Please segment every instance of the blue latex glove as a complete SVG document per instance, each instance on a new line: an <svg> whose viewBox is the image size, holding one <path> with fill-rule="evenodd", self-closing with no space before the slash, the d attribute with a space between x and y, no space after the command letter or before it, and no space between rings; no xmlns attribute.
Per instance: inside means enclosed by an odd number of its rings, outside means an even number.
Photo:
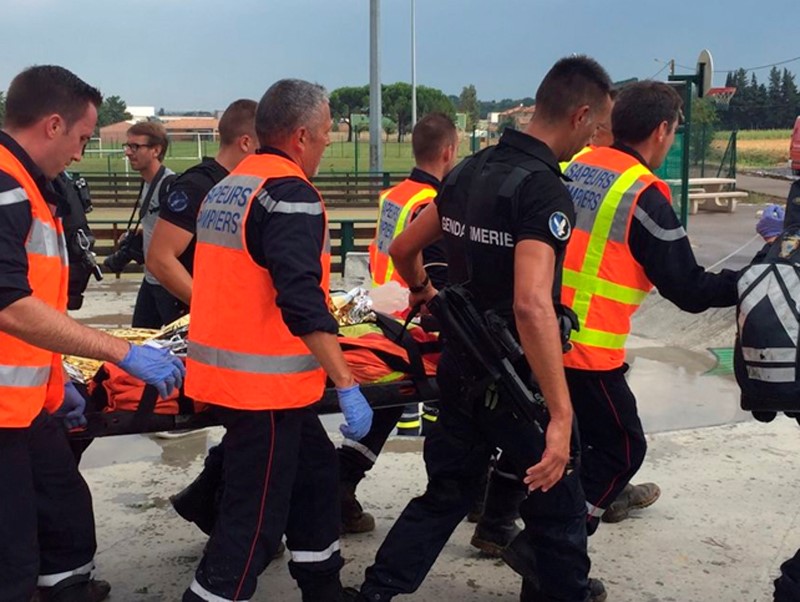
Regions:
<svg viewBox="0 0 800 602"><path fill-rule="evenodd" d="M340 425L340 430L345 437L351 440L357 441L366 436L372 426L373 411L360 389L359 385L356 384L350 387L336 389L340 408L346 420L346 424Z"/></svg>
<svg viewBox="0 0 800 602"><path fill-rule="evenodd" d="M68 380L64 386L64 400L59 409L52 415L63 420L68 429L75 429L84 427L88 424L84 412L85 414L86 401L71 381Z"/></svg>
<svg viewBox="0 0 800 602"><path fill-rule="evenodd" d="M174 388L180 388L185 374L185 368L181 360L169 351L160 347L155 342L148 342L143 345L131 345L130 349L123 360L118 364L121 369L151 385L155 386L161 398L165 399L170 395Z"/></svg>
<svg viewBox="0 0 800 602"><path fill-rule="evenodd" d="M771 204L765 207L759 220L756 226L756 231L765 239L776 237L783 233L784 225L785 211L783 206Z"/></svg>

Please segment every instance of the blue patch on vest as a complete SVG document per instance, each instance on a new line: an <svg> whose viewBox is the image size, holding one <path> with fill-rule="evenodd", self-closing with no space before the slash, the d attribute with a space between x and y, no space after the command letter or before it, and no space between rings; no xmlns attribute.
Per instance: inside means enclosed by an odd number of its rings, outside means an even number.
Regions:
<svg viewBox="0 0 800 602"><path fill-rule="evenodd" d="M571 231L571 225L568 218L563 212L559 211L552 213L548 220L549 228L555 238L561 241L565 241L570 237Z"/></svg>
<svg viewBox="0 0 800 602"><path fill-rule="evenodd" d="M174 213L180 213L187 209L189 202L188 195L183 191L175 191L168 196L167 203L168 208Z"/></svg>

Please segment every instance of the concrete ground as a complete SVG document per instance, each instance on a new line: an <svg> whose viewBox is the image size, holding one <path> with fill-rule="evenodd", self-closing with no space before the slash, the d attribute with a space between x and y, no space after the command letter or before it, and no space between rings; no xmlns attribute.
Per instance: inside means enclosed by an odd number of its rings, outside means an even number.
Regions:
<svg viewBox="0 0 800 602"><path fill-rule="evenodd" d="M695 315L681 313L654 292L636 317L630 347L630 383L637 396L651 449L636 481L657 481L664 492L658 503L617 525L603 525L590 541L594 575L605 580L611 602L697 602L718 601L767 602L780 562L800 546L800 477L795 459L800 453L800 433L796 423L784 417L764 426L739 410L737 388L729 373L720 367L708 349L731 347L734 334L734 312L729 307ZM220 429L211 429L180 439L160 439L154 436L115 437L94 442L81 466L94 495L99 545L97 575L113 582L112 600L149 602L179 600L201 555L205 539L198 530L182 521L169 506L168 496L187 484L200 469L206 449L221 437ZM376 532L342 539L346 563L341 577L346 584L359 584L377 548L407 500L423 491L425 479L420 440L391 439L377 465L359 489L359 497L378 522ZM500 562L480 557L469 545L472 525L461 524L418 593L407 599L469 602L518 600L519 578ZM757 206L740 205L735 214L701 213L691 218L689 230L698 260L705 265L737 270L747 263L760 245L753 237ZM78 317L97 326L126 325L133 305L137 281L125 280L94 284ZM282 560L274 562L264 573L254 601L291 601L301 599ZM324 421L336 441L337 416Z"/></svg>

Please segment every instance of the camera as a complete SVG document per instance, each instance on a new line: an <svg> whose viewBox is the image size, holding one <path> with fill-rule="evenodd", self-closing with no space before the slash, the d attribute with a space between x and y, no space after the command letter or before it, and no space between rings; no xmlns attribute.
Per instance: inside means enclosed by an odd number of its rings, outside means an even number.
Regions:
<svg viewBox="0 0 800 602"><path fill-rule="evenodd" d="M144 263L143 236L141 231L133 231L129 230L121 236L118 245L118 249L103 260L103 266L109 271L115 274L119 275L130 262L134 261L140 265Z"/></svg>

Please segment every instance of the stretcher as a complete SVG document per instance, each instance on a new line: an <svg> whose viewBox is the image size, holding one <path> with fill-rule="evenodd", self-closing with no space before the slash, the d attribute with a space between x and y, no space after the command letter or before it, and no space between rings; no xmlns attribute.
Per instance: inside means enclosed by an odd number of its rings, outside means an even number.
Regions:
<svg viewBox="0 0 800 602"><path fill-rule="evenodd" d="M409 326L389 316L377 314L374 322L341 327L339 340L364 395L374 410L419 403L432 404L438 402L439 391L434 376L439 347L436 337L425 336L419 327L410 335ZM109 377L109 369L100 364L74 358L65 358L68 369L79 381L75 383L87 399L87 428L70 432L69 437L76 440L153 432L194 430L217 425L213 412L201 411L201 407L181 392L170 401L170 411L159 398L154 387L141 383L141 390L124 403L115 403L114 396L122 387L103 386L103 381ZM168 326L162 332L123 330L112 333L138 343L147 340L156 340L172 349L179 356L185 353L188 320ZM321 415L340 412L335 388L329 385L315 407Z"/></svg>

